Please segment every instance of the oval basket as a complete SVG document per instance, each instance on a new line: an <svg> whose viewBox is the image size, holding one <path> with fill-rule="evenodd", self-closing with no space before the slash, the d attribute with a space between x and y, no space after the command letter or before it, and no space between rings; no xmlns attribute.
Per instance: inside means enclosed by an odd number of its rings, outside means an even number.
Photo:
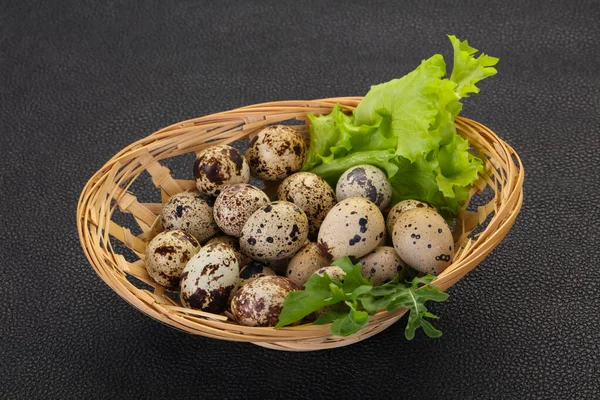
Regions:
<svg viewBox="0 0 600 400"><path fill-rule="evenodd" d="M276 350L307 351L338 347L354 343L376 334L396 322L407 311L402 309L392 312L382 311L371 317L369 324L356 334L348 337L336 337L329 334L329 325L316 325L308 324L280 329L240 326L227 315L217 315L185 308L161 286L153 282L147 274L143 260L146 242L160 231L160 203L141 203L131 191L131 186L138 177L145 172L149 173L155 186L161 191L162 202L178 192L195 188L193 180L175 179L161 161L220 143L229 143L252 135L267 125L292 120L293 128L306 133L306 114L328 114L338 101L344 110L351 111L358 105L362 97L343 97L309 101L286 101L258 104L194 119L172 125L126 147L108 161L86 184L80 197L77 210L77 226L83 250L98 275L119 295L139 310L161 322L184 331L217 339L250 342ZM512 148L486 127L474 121L460 117L455 120L458 133L470 142L472 150L484 160L485 170L470 192L470 200L458 216L454 228L456 253L452 263L433 283L442 290L446 290L482 261L507 234L521 207L523 195L522 186L524 174L518 156ZM137 226L121 226L112 220L116 208L122 212L131 214ZM120 242L134 253L133 259L117 252L111 239Z"/></svg>

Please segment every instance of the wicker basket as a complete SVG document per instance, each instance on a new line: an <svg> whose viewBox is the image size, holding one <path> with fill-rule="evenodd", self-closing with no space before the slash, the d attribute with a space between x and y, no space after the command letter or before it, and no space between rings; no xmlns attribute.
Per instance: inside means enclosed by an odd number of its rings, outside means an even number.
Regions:
<svg viewBox="0 0 600 400"><path fill-rule="evenodd" d="M182 122L163 129L126 147L113 157L91 178L82 191L77 210L78 231L83 248L90 262L100 277L123 298L141 311L163 323L187 332L218 339L250 342L273 349L293 351L309 351L348 345L374 335L396 322L407 311L403 309L392 312L380 312L370 318L369 324L356 334L348 337L336 337L329 334L329 326L308 324L280 329L239 326L226 315L218 315L184 308L159 285L155 284L147 274L143 260L146 242L160 231L160 203L141 203L129 189L133 182L145 171L149 173L155 186L160 189L162 201L183 190L195 188L194 181L174 179L167 168L159 163L164 159L198 151L205 147L221 143L228 143L245 138L267 125L283 121L296 120L295 128L304 133L306 114L327 114L338 101L345 110L353 110L360 103L361 97L345 97L310 101L286 101L258 104ZM485 126L464 118L456 118L457 132L469 141L473 149L484 159L485 171L471 190L471 207L465 207L458 217L454 229L454 238L457 250L453 262L433 283L445 291L482 261L505 236L514 222L522 203L523 168L516 152ZM134 235L127 227L119 225L112 220L116 207L122 212L131 214L141 229L142 234ZM111 242L111 237L121 242L138 256L137 261L128 262L123 255L116 252ZM480 206L483 197L490 201ZM487 197L479 195L485 190Z"/></svg>

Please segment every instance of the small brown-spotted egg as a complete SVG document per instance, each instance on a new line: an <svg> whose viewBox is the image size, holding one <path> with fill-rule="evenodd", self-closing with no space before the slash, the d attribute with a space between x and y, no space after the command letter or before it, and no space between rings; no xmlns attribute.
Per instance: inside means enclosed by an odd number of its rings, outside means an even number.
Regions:
<svg viewBox="0 0 600 400"><path fill-rule="evenodd" d="M298 172L286 178L280 185L277 192L279 200L285 200L293 203L300 207L307 215L309 223L309 236L316 238L319 229L325 217L329 211L336 203L335 194L333 190L326 181L314 173L306 172Z"/></svg>
<svg viewBox="0 0 600 400"><path fill-rule="evenodd" d="M190 192L186 191L174 195L162 206L161 217L162 225L165 230L182 230L197 239L200 243L204 243L218 232L218 227L215 222L213 216L212 202L207 201L199 192Z"/></svg>
<svg viewBox="0 0 600 400"><path fill-rule="evenodd" d="M272 269L257 261L252 261L247 265L241 269L240 274L240 278L238 282L238 288L252 281L257 278L265 276L275 276L276 274Z"/></svg>
<svg viewBox="0 0 600 400"><path fill-rule="evenodd" d="M436 210L427 203L416 200L408 199L399 202L392 207L389 212L387 216L386 223L387 232L391 235L393 234L392 229L399 215L406 211L416 208L430 208Z"/></svg>
<svg viewBox="0 0 600 400"><path fill-rule="evenodd" d="M385 225L383 215L375 204L363 197L355 197L346 199L336 204L328 213L320 229L318 236L318 241L322 254L327 255L334 259L346 256L362 257L377 247L384 235Z"/></svg>
<svg viewBox="0 0 600 400"><path fill-rule="evenodd" d="M228 235L237 237L241 236L242 228L249 217L258 209L268 204L270 201L266 194L259 189L249 184L241 183L226 186L222 188L221 192L216 199L213 208L215 222L222 231Z"/></svg>
<svg viewBox="0 0 600 400"><path fill-rule="evenodd" d="M320 276L324 276L326 274L327 274L331 280L338 280L343 281L343 279L345 275L345 273L343 269L337 266L330 266L332 265L325 267L321 268L313 273Z"/></svg>
<svg viewBox="0 0 600 400"><path fill-rule="evenodd" d="M305 158L305 143L300 133L290 127L282 125L264 127L250 142L246 154L251 169L252 175L260 179L268 181L274 181L281 180L299 170L303 165Z"/></svg>
<svg viewBox="0 0 600 400"><path fill-rule="evenodd" d="M239 268L236 256L231 247L220 243L204 246L196 255L192 257L185 267L181 276L181 284L180 297L182 304L186 307L201 310L212 313L220 313L226 310L229 297L239 278Z"/></svg>
<svg viewBox="0 0 600 400"><path fill-rule="evenodd" d="M429 208L414 208L399 215L393 228L393 242L395 250L402 260L409 266L420 272L438 275L450 264L454 253L454 246L452 234L449 227L444 220L436 211Z"/></svg>
<svg viewBox="0 0 600 400"><path fill-rule="evenodd" d="M346 170L339 179L336 186L336 196L338 202L351 197L363 197L368 199L375 204L382 210L390 203L392 196L392 188L384 172L378 168L370 165L359 165Z"/></svg>
<svg viewBox="0 0 600 400"><path fill-rule="evenodd" d="M330 262L328 258L322 255L318 244L310 242L306 245L295 254L289 262L285 273L286 277L296 284L300 287L303 287L306 282L314 272L321 268L328 266Z"/></svg>
<svg viewBox="0 0 600 400"><path fill-rule="evenodd" d="M234 318L239 324L247 326L274 326L278 323L284 301L291 291L299 290L298 286L286 278L278 276L264 276L256 279L241 287L239 291L234 295L231 304L231 311Z"/></svg>
<svg viewBox="0 0 600 400"><path fill-rule="evenodd" d="M246 265L252 261L251 258L242 253L240 249L239 243L239 239L231 236L224 235L220 235L212 238L205 243L205 245L216 243L222 243L229 246L233 249L238 261L240 268Z"/></svg>
<svg viewBox="0 0 600 400"><path fill-rule="evenodd" d="M258 261L279 260L290 257L303 246L308 234L308 221L304 212L297 206L292 203L284 201L276 201L259 209L250 216L243 228L240 243L241 251Z"/></svg>
<svg viewBox="0 0 600 400"><path fill-rule="evenodd" d="M194 166L194 176L198 190L202 193L212 196L217 196L220 192L222 186L226 184L245 183L249 183L250 173L249 165L246 160L238 150L228 145L219 145L208 147L197 153L196 160Z"/></svg>
<svg viewBox="0 0 600 400"><path fill-rule="evenodd" d="M398 255L393 247L389 246L380 246L359 260L361 267L361 272L364 277L372 277L374 285L378 286L390 281L403 269L406 265Z"/></svg>
<svg viewBox="0 0 600 400"><path fill-rule="evenodd" d="M200 243L193 237L180 230L174 230L161 232L150 241L147 246L145 252L145 258L146 268L149 275L155 282L170 289L178 288L181 274L188 261L201 249Z"/></svg>

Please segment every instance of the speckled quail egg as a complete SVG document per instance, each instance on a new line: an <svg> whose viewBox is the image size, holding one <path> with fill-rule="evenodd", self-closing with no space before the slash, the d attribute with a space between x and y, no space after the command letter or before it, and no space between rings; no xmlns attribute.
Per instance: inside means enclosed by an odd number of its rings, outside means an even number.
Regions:
<svg viewBox="0 0 600 400"><path fill-rule="evenodd" d="M336 204L328 213L320 229L318 236L318 241L322 254L327 254L334 259L346 256L362 257L377 247L383 237L385 228L384 218L377 206L367 199L360 197L346 199Z"/></svg>
<svg viewBox="0 0 600 400"><path fill-rule="evenodd" d="M303 246L308 234L308 221L304 212L297 206L292 203L284 201L276 201L261 208L251 215L242 229L242 235L240 239L240 246L243 252L258 261L275 260L280 260L291 256Z"/></svg>
<svg viewBox="0 0 600 400"><path fill-rule="evenodd" d="M393 234L392 229L399 215L406 211L416 208L430 208L435 210L433 207L426 203L417 200L407 199L399 202L392 207L389 212L387 216L386 223L387 232L391 235Z"/></svg>
<svg viewBox="0 0 600 400"><path fill-rule="evenodd" d="M378 286L392 280L406 265L398 255L393 247L389 246L380 246L359 260L361 264L361 272L364 277L369 277L373 278L374 285Z"/></svg>
<svg viewBox="0 0 600 400"><path fill-rule="evenodd" d="M248 163L241 153L236 149L228 145L219 145L208 147L197 153L196 160L194 166L194 176L198 190L206 195L215 196L219 194L222 186L226 184L245 183L249 183L250 171Z"/></svg>
<svg viewBox="0 0 600 400"><path fill-rule="evenodd" d="M241 287L239 291L234 295L231 304L231 311L234 318L239 324L247 326L275 326L278 322L285 298L293 291L299 289L298 286L286 278L278 276L264 276L256 279Z"/></svg>
<svg viewBox="0 0 600 400"><path fill-rule="evenodd" d="M238 283L238 288L260 277L267 276L275 276L276 274L272 269L257 261L252 261L240 270L240 275Z"/></svg>
<svg viewBox="0 0 600 400"><path fill-rule="evenodd" d="M182 230L197 239L200 243L204 243L218 232L218 227L214 221L213 214L212 204L208 201L198 192L190 192L186 191L173 195L163 206L161 213L161 217L162 225L165 230L173 230L177 229Z"/></svg>
<svg viewBox="0 0 600 400"><path fill-rule="evenodd" d="M339 179L336 186L336 197L338 202L351 197L363 197L368 199L374 203L382 210L390 203L392 196L392 188L384 172L378 168L370 165L359 165L346 170Z"/></svg>
<svg viewBox="0 0 600 400"><path fill-rule="evenodd" d="M343 269L337 266L333 266L329 265L331 266L323 267L314 272L314 274L321 276L328 275L330 279L343 281L343 279L345 275L345 273Z"/></svg>
<svg viewBox="0 0 600 400"><path fill-rule="evenodd" d="M393 228L393 242L396 252L405 263L416 270L426 273L439 274L450 264L454 253L454 246L452 234L444 219L435 211L429 208L414 208L399 215Z"/></svg>
<svg viewBox="0 0 600 400"><path fill-rule="evenodd" d="M300 133L290 127L282 125L264 127L250 142L246 154L251 169L252 175L267 181L274 181L281 180L299 170L303 165L305 158L305 143Z"/></svg>
<svg viewBox="0 0 600 400"><path fill-rule="evenodd" d="M222 243L227 245L231 247L236 255L240 268L246 265L252 261L252 259L241 252L239 244L239 239L231 236L224 235L220 235L212 238L205 243L205 245L216 243Z"/></svg>
<svg viewBox="0 0 600 400"><path fill-rule="evenodd" d="M216 223L222 231L228 235L237 237L241 236L241 232L244 225L247 220L256 210L269 203L270 201L266 194L259 189L249 184L233 184L222 188L221 192L216 199L213 207L214 217Z"/></svg>
<svg viewBox="0 0 600 400"><path fill-rule="evenodd" d="M220 243L205 246L194 256L190 260L185 267L181 276L181 283L180 298L183 306L213 313L220 313L225 311L229 297L239 278L239 268L236 256L231 247Z"/></svg>
<svg viewBox="0 0 600 400"><path fill-rule="evenodd" d="M285 273L286 277L302 288L306 282L314 272L321 268L328 266L330 262L328 258L322 255L318 244L310 242L306 245L293 256L289 262Z"/></svg>
<svg viewBox="0 0 600 400"><path fill-rule="evenodd" d="M200 243L193 237L180 230L160 232L148 244L145 251L145 260L147 272L152 279L159 284L171 289L178 288L181 274L186 264L201 248Z"/></svg>
<svg viewBox="0 0 600 400"><path fill-rule="evenodd" d="M309 222L309 236L315 237L324 219L328 212L336 203L335 194L333 190L326 181L314 173L306 172L298 172L286 178L280 185L277 192L279 200L285 200L293 203L300 207L306 214Z"/></svg>

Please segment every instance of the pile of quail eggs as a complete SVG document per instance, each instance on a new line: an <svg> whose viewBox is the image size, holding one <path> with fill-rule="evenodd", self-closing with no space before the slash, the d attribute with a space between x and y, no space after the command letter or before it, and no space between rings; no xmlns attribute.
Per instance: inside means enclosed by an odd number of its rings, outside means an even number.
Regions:
<svg viewBox="0 0 600 400"><path fill-rule="evenodd" d="M145 259L148 274L156 283L179 293L182 306L213 313L229 312L239 324L250 326L275 326L285 299L291 291L302 289L312 274L328 273L332 278L343 279L343 270L329 266L334 259L347 256L361 264L364 276L372 278L376 286L392 280L403 268L411 268L424 273L439 274L449 265L454 254L454 246L450 228L433 207L415 200L405 200L388 209L393 193L384 171L370 165L358 165L347 170L338 180L335 190L322 178L310 172L298 172L305 161L306 145L301 134L288 126L279 125L265 127L250 142L245 156L229 145L215 145L198 152L194 166L194 177L198 191L175 194L163 205L161 216L163 231L147 244ZM278 189L271 198L262 190L249 184L251 175Z"/></svg>

